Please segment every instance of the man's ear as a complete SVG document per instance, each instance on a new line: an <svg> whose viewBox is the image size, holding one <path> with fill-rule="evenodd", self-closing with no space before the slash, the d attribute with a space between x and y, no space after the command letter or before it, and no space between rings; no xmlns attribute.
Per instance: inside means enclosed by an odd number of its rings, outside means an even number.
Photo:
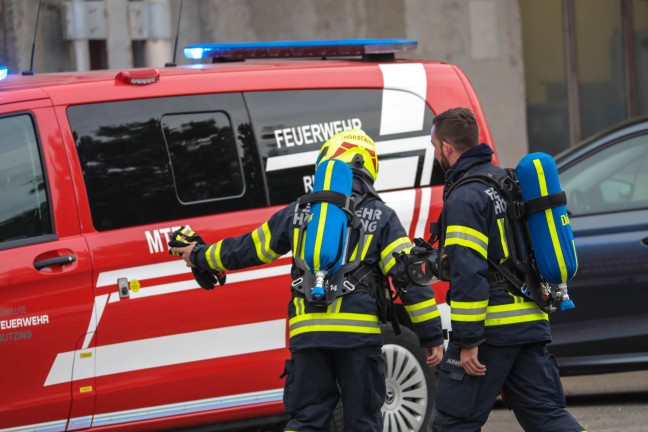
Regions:
<svg viewBox="0 0 648 432"><path fill-rule="evenodd" d="M441 145L444 146L443 151L446 156L450 154L454 151L454 147L448 142L446 141L442 141Z"/></svg>

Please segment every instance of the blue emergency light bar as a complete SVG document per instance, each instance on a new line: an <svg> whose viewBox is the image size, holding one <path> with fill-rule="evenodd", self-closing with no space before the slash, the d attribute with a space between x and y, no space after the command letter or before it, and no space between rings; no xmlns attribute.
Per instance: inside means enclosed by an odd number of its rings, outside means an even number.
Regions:
<svg viewBox="0 0 648 432"><path fill-rule="evenodd" d="M212 58L212 59L235 60L258 58L318 57L337 57L391 54L415 50L418 42L414 40L402 39L347 39L343 40L290 41L254 42L243 42L208 44L201 44L184 47L185 58L194 60Z"/></svg>
<svg viewBox="0 0 648 432"><path fill-rule="evenodd" d="M8 69L7 66L0 66L0 80L2 80L6 78L8 73Z"/></svg>

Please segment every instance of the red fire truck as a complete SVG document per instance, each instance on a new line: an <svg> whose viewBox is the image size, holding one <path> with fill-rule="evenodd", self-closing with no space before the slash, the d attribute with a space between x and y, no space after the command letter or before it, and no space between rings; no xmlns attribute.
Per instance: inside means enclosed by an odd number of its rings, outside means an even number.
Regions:
<svg viewBox="0 0 648 432"><path fill-rule="evenodd" d="M299 43L201 45L184 50L196 64L156 69L112 70L7 76L0 84L0 430L16 431L117 430L163 430L208 424L225 431L283 419L281 374L287 351L287 303L290 297L289 255L269 265L228 274L228 284L209 292L200 288L183 262L167 254L167 234L186 224L210 242L254 230L283 205L312 189L314 159L322 143L339 130L360 127L376 140L381 170L376 185L384 200L396 211L411 237L427 237L429 224L437 219L442 203L442 172L436 167L429 134L434 114L459 105L475 111L484 143L493 141L472 86L458 67L444 63L395 59L395 52L414 48L415 40L355 40ZM388 397L384 407L386 430L402 430L388 424L410 425L407 430L423 429L433 401L434 387L406 314L400 312L404 333L397 337L385 329ZM449 322L443 287L435 287L446 326Z"/></svg>

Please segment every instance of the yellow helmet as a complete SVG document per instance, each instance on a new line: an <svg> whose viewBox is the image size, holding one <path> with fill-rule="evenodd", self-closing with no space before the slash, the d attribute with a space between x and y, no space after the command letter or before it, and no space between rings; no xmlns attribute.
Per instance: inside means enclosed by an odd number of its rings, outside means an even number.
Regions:
<svg viewBox="0 0 648 432"><path fill-rule="evenodd" d="M366 173L375 182L378 172L378 160L374 142L362 129L352 129L340 132L334 135L322 145L315 166L316 170L320 163L330 159L339 160L348 164L352 169L356 169Z"/></svg>

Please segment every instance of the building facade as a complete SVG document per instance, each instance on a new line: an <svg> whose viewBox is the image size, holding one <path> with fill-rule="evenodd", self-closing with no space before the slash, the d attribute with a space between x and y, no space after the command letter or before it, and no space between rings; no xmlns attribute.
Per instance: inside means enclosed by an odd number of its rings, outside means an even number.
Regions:
<svg viewBox="0 0 648 432"><path fill-rule="evenodd" d="M617 121L643 114L648 110L645 94L648 90L648 2L644 0L401 0L132 0L1 0L0 63L8 66L10 74L32 70L36 73L112 68L161 67L168 63L191 64L182 54L183 46L205 42L365 38L406 38L419 40L418 50L409 57L454 63L464 70L473 84L484 109L503 166L514 166L527 151L544 151L554 154ZM33 39L38 15L38 31Z"/></svg>

